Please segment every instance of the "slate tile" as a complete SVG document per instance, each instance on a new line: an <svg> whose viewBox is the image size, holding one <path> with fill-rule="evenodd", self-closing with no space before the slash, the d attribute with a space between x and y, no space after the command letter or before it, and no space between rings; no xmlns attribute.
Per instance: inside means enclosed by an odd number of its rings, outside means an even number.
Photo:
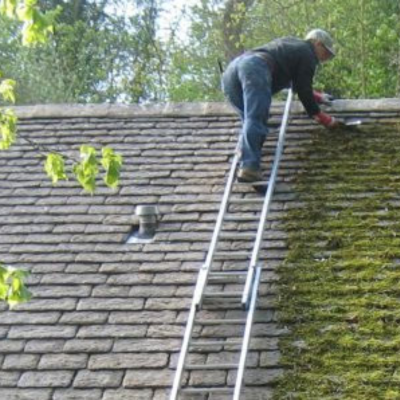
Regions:
<svg viewBox="0 0 400 400"><path fill-rule="evenodd" d="M23 389L19 388L17 389L13 389L1 388L1 394L5 400L30 400L34 399L47 400L51 400L52 394L51 389Z"/></svg>
<svg viewBox="0 0 400 400"><path fill-rule="evenodd" d="M123 375L123 371L93 371L84 370L78 371L73 384L74 388L105 388L103 387L112 388L119 387L122 381Z"/></svg>
<svg viewBox="0 0 400 400"><path fill-rule="evenodd" d="M60 319L61 313L54 312L38 313L32 312L34 313L21 312L10 311L6 312L2 312L0 320L0 325L12 325L25 324L28 322L33 325L38 324L46 324L46 323L50 324L55 323Z"/></svg>
<svg viewBox="0 0 400 400"><path fill-rule="evenodd" d="M67 340L64 345L63 349L65 353L102 353L109 352L113 345L113 340L109 339L73 339L71 340Z"/></svg>
<svg viewBox="0 0 400 400"><path fill-rule="evenodd" d="M60 320L60 324L84 325L98 324L107 322L108 316L108 312L90 312L80 311L78 312L64 312Z"/></svg>
<svg viewBox="0 0 400 400"><path fill-rule="evenodd" d="M191 303L191 299L182 299L172 298L168 299L160 298L153 298L147 300L144 308L147 310L184 310L189 309Z"/></svg>
<svg viewBox="0 0 400 400"><path fill-rule="evenodd" d="M136 273L132 274L126 274L110 275L107 280L107 284L110 285L129 285L142 284L151 283L154 277L154 275L149 273Z"/></svg>
<svg viewBox="0 0 400 400"><path fill-rule="evenodd" d="M155 369L151 370L128 370L126 373L123 384L124 388L151 387L169 387L173 379L173 373L174 371L166 369L159 370Z"/></svg>
<svg viewBox="0 0 400 400"><path fill-rule="evenodd" d="M144 390L136 389L127 389L121 388L119 389L107 389L104 391L104 395L102 400L117 400L115 399L122 400L153 400L153 391L149 389L142 389Z"/></svg>
<svg viewBox="0 0 400 400"><path fill-rule="evenodd" d="M129 291L129 297L136 297L149 299L150 298L173 297L177 290L177 286L173 285L158 286L152 285L143 286L145 285L138 286L136 285L131 287Z"/></svg>
<svg viewBox="0 0 400 400"><path fill-rule="evenodd" d="M56 389L53 395L52 400L98 400L102 399L102 391L99 389Z"/></svg>
<svg viewBox="0 0 400 400"><path fill-rule="evenodd" d="M156 323L171 322L175 321L177 313L173 311L144 311L124 312L114 311L110 313L108 321L113 324L123 323L126 324L130 323L135 324L145 324Z"/></svg>
<svg viewBox="0 0 400 400"><path fill-rule="evenodd" d="M36 288L31 288L35 299L25 305L18 306L18 309L31 309L56 310L71 310L75 309L76 299L71 299L74 298L86 297L90 296L91 290L91 286L71 285L41 285ZM54 298L57 300L43 300L38 298Z"/></svg>
<svg viewBox="0 0 400 400"><path fill-rule="evenodd" d="M147 330L147 326L118 325L116 324L114 325L109 324L105 325L98 325L84 326L80 328L76 336L78 338L102 338L139 337L144 337Z"/></svg>
<svg viewBox="0 0 400 400"><path fill-rule="evenodd" d="M153 339L149 338L141 339L118 339L116 340L113 348L113 352L117 353L119 352L123 353L130 352L146 352L150 353L167 352L179 352L181 347L182 342L181 338L177 339L173 339L169 337L164 339Z"/></svg>
<svg viewBox="0 0 400 400"><path fill-rule="evenodd" d="M18 387L40 387L44 388L55 387L67 387L71 384L73 377L73 371L28 371L23 373L18 383Z"/></svg>
<svg viewBox="0 0 400 400"><path fill-rule="evenodd" d="M168 365L168 358L167 354L157 353L150 354L136 353L121 353L119 354L110 354L92 355L90 356L88 368L92 370L117 369L151 368L164 367Z"/></svg>
<svg viewBox="0 0 400 400"><path fill-rule="evenodd" d="M81 299L78 304L78 310L97 310L101 311L110 310L138 310L142 309L144 304L144 300L138 299L125 299L117 298L107 299L91 298L89 299Z"/></svg>
<svg viewBox="0 0 400 400"><path fill-rule="evenodd" d="M84 354L45 354L41 356L41 358L38 367L39 370L43 369L48 370L59 370L57 369L66 370L71 370L82 369L86 368L88 359L88 355Z"/></svg>
<svg viewBox="0 0 400 400"><path fill-rule="evenodd" d="M62 352L64 346L65 340L57 339L55 340L51 339L53 340L46 339L48 340L31 340L27 341L25 348L25 352L30 353L57 353Z"/></svg>
<svg viewBox="0 0 400 400"><path fill-rule="evenodd" d="M7 370L24 370L35 369L39 361L39 355L23 354L10 354L5 356L2 369Z"/></svg>
<svg viewBox="0 0 400 400"><path fill-rule="evenodd" d="M21 340L16 340L2 339L4 340L0 340L0 352L1 354L14 353L18 353L22 352L25 345L25 341Z"/></svg>
<svg viewBox="0 0 400 400"><path fill-rule="evenodd" d="M42 284L77 284L81 285L90 284L97 284L104 283L107 279L106 275L98 274L82 274L64 273L59 274L48 274L44 275L41 281Z"/></svg>
<svg viewBox="0 0 400 400"><path fill-rule="evenodd" d="M57 326L46 325L38 326L23 325L19 326L12 326L7 336L12 339L26 339L63 338L67 338L74 337L76 332L76 327L68 326L57 325Z"/></svg>
<svg viewBox="0 0 400 400"><path fill-rule="evenodd" d="M0 386L1 388L6 387L16 387L20 376L20 372L6 371L0 371Z"/></svg>
<svg viewBox="0 0 400 400"><path fill-rule="evenodd" d="M131 287L129 286L117 286L103 285L99 285L95 287L94 287L92 292L92 296L98 298L130 297L131 297L129 293L130 293Z"/></svg>

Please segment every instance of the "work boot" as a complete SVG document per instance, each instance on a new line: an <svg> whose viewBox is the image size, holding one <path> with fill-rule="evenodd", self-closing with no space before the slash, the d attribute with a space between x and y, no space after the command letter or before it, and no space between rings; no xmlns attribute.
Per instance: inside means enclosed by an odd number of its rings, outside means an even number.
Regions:
<svg viewBox="0 0 400 400"><path fill-rule="evenodd" d="M238 172L237 177L238 182L246 182L250 183L252 182L261 181L262 179L261 171L253 169L244 167L240 168Z"/></svg>

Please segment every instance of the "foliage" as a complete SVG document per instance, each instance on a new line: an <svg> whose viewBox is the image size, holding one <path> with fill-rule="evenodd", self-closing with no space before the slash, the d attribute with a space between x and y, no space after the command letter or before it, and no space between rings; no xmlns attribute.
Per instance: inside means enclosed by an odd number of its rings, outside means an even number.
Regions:
<svg viewBox="0 0 400 400"><path fill-rule="evenodd" d="M186 42L177 46L171 60L172 81L170 95L173 100L199 100L220 99L218 72L214 67L217 59L223 55L225 63L242 49L253 48L264 44L277 37L291 35L303 38L308 30L317 27L323 28L331 32L335 39L337 51L335 59L323 66L316 78L316 85L340 97L392 97L400 94L400 3L389 0L316 0L312 2L293 0L259 0L254 2L241 0L210 0L192 8L191 15L192 25ZM187 72L188 78L184 74L181 82L174 76L181 71Z"/></svg>
<svg viewBox="0 0 400 400"><path fill-rule="evenodd" d="M156 24L160 7L160 0L107 0L100 2L47 0L40 3L44 8L50 10L61 6L53 34L45 44L29 49L18 42L16 32L18 25L4 18L0 18L0 41L0 51L3 55L4 61L2 68L6 75L18 81L17 90L17 104L46 103L96 103L122 101L127 102L152 101L161 99L163 90L162 71L164 60L164 52L157 37ZM113 11L114 6L117 10L129 7L129 15Z"/></svg>
<svg viewBox="0 0 400 400"><path fill-rule="evenodd" d="M104 175L104 180L107 186L112 187L116 187L119 181L120 171L122 164L122 156L115 153L112 148L106 147L102 149L102 158L101 163L104 168L106 172L105 177Z"/></svg>
<svg viewBox="0 0 400 400"><path fill-rule="evenodd" d="M282 284L279 295L279 317L283 324L291 325L290 334L281 341L282 363L286 371L280 380L275 395L276 399L310 399L333 398L366 400L400 398L400 393L396 371L400 366L398 357L393 356L400 347L399 337L398 284L400 279L399 218L398 194L400 189L400 163L397 156L400 149L399 126L387 129L366 128L360 133L318 131L314 136L305 151L297 157L305 167L296 177L295 190L298 195L297 206L289 211L286 220L289 249L287 261L279 270Z"/></svg>
<svg viewBox="0 0 400 400"><path fill-rule="evenodd" d="M25 302L30 300L31 294L25 286L24 281L28 276L30 274L26 271L20 270L7 266L0 264L0 299L8 303L11 308L20 303Z"/></svg>

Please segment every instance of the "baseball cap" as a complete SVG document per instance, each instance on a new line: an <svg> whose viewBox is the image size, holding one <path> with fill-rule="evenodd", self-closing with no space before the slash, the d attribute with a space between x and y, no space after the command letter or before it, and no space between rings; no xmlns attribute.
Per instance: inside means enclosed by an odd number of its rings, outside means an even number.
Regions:
<svg viewBox="0 0 400 400"><path fill-rule="evenodd" d="M321 29L314 29L307 33L305 40L313 40L321 42L326 49L334 56L335 55L335 51L333 49L333 40L329 33Z"/></svg>

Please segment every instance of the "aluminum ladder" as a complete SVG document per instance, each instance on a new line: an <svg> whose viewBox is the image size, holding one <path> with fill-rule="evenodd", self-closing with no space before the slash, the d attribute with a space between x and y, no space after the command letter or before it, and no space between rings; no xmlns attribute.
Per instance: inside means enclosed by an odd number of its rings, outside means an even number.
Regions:
<svg viewBox="0 0 400 400"><path fill-rule="evenodd" d="M283 152L285 136L293 95L290 88L287 98L279 131L278 140L268 181L249 184L235 183L236 172L239 160L239 152L237 147L231 166L206 260L200 269L190 310L170 396L170 400L190 398L215 399L221 394L224 399L229 398L239 400L242 392L244 375L249 348L258 294L262 268L259 262L260 251L267 217L272 199L280 161ZM245 258L245 263L248 263L248 255L252 255L249 264L244 268L234 260L226 261L224 257L229 258L233 251L217 252L217 247L225 239L248 236L234 231L236 225L232 226L233 234L222 229L224 224L246 223L257 218L258 222L255 238L253 232L251 245L247 257L243 252L235 253L238 259ZM260 196L253 198L237 198L232 191L234 186L240 186L248 193L248 186L255 185L267 185L264 199ZM250 215L240 211L235 215L229 212L231 206L263 204L258 216ZM213 361L221 354L237 354L238 360ZM225 374L224 383L214 381L218 374ZM240 334L234 333L231 327L239 328ZM236 349L236 353L230 352Z"/></svg>

